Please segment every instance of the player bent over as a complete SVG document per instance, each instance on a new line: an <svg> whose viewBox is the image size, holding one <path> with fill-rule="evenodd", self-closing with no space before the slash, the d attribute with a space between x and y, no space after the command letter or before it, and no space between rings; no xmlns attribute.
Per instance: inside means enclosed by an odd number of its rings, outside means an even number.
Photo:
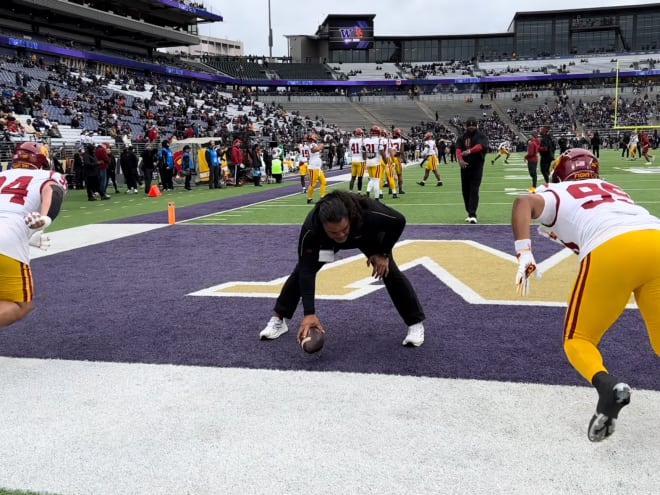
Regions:
<svg viewBox="0 0 660 495"><path fill-rule="evenodd" d="M599 179L599 160L585 149L568 149L557 159L551 172L551 183L513 201L512 225L519 265L516 277L516 284L519 295L528 295L530 275L538 271L532 252L530 237L530 219L540 221L540 232L574 250L579 256L579 271L569 298L564 323L564 351L570 363L598 392L598 400L595 413L588 424L588 439L594 442L602 441L614 433L619 411L630 402L631 389L629 385L609 372L605 366L598 345L605 334L623 312L633 292L646 327L651 346L656 354L660 356L660 220L638 205L620 187Z"/></svg>
<svg viewBox="0 0 660 495"><path fill-rule="evenodd" d="M406 221L401 213L376 200L345 191L334 190L316 204L303 223L298 242L298 262L283 286L274 308L274 315L260 334L260 339L276 339L289 330L284 319L291 319L301 299L304 315L298 331L299 336L315 326L324 331L315 310L315 297L316 275L325 263L334 261L336 251L348 249L359 249L367 258L367 265L372 268L372 277L383 281L393 303L408 328L402 345L420 347L424 341L424 312L413 288L405 274L400 271L392 256L392 250L403 231Z"/></svg>
<svg viewBox="0 0 660 495"><path fill-rule="evenodd" d="M12 168L0 173L0 327L5 327L25 317L32 308L34 290L30 262L29 245L46 249L50 244L50 239L42 232L59 213L66 189L66 179L60 174L50 170L50 165L41 144L33 142L26 142L18 145L15 149L12 160Z"/></svg>

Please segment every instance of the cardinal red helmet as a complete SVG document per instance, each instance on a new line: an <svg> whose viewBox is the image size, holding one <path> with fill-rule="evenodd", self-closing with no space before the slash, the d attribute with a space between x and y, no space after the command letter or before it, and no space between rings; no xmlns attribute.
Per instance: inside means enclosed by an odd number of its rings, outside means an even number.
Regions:
<svg viewBox="0 0 660 495"><path fill-rule="evenodd" d="M567 181L572 181L588 179L599 178L599 163L595 155L584 149L568 149L555 160L551 173L551 181L555 183Z"/></svg>
<svg viewBox="0 0 660 495"><path fill-rule="evenodd" d="M433 138L433 136L431 132L427 132L428 133L425 133L424 138L425 142L427 140L432 140Z"/></svg>
<svg viewBox="0 0 660 495"><path fill-rule="evenodd" d="M362 129L360 128L356 128L353 132L354 136L358 137L362 137L364 133Z"/></svg>
<svg viewBox="0 0 660 495"><path fill-rule="evenodd" d="M45 145L33 142L23 142L15 147L12 159L12 168L42 169L46 170L50 170L50 165L46 153Z"/></svg>
<svg viewBox="0 0 660 495"><path fill-rule="evenodd" d="M381 132L381 130L379 126L375 125L373 126L372 126L370 130L370 134L373 136L380 136Z"/></svg>
<svg viewBox="0 0 660 495"><path fill-rule="evenodd" d="M392 132L393 137L401 137L402 133L401 129L399 128L395 128Z"/></svg>

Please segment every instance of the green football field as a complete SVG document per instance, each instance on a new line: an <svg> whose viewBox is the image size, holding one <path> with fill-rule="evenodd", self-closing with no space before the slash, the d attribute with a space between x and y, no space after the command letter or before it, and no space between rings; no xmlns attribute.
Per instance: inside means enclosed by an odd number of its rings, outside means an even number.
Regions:
<svg viewBox="0 0 660 495"><path fill-rule="evenodd" d="M163 212L163 222L167 221L167 204L172 201L177 208L264 190L249 186L211 190L202 185L189 192L179 188L160 197L150 198L141 193L136 195L112 194L112 200L88 202L85 191L75 190L69 191L61 213L50 230L58 230L86 224L103 222L148 213ZM395 200L385 195L384 201L404 213L409 224L450 224L463 223L466 216L462 201L458 164L441 164L440 171L445 185L437 188L432 174L424 188L415 183L423 177L423 170L417 165L409 165L404 172L404 189L406 194ZM507 165L501 157L493 166L490 162L495 155L488 155L481 190L478 217L481 224L509 224L512 200L518 195L526 194L531 182L521 152L511 156ZM603 151L601 155L601 177L622 187L636 202L650 210L654 214L660 216L660 159L652 165L645 165L644 160L622 160L618 151ZM197 223L232 224L299 224L310 209L302 193L284 195L277 199L257 203L235 210L190 221ZM329 181L329 188L348 188L347 180L338 183ZM269 184L263 188L282 188L291 182L279 185ZM318 200L318 190L314 196Z"/></svg>

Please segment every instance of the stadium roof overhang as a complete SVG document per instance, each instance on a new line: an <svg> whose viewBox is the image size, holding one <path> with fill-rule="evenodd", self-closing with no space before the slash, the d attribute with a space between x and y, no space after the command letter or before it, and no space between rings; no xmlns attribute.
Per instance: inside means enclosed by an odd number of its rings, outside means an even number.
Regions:
<svg viewBox="0 0 660 495"><path fill-rule="evenodd" d="M163 18L169 17L169 22L162 26L148 22L143 19L116 14L111 10L121 8L121 2L112 2L106 11L83 4L57 0L9 0L7 7L11 17L28 22L37 27L55 28L65 32L77 33L102 39L110 39L115 42L147 46L153 48L170 46L193 45L199 43L199 38L179 29L196 20L191 14L185 22L178 13L165 14L170 7L162 7ZM141 4L142 9L148 9L152 2L145 0L133 0L134 4L133 11L137 13L140 9L135 9L135 4ZM149 20L157 21L150 10Z"/></svg>

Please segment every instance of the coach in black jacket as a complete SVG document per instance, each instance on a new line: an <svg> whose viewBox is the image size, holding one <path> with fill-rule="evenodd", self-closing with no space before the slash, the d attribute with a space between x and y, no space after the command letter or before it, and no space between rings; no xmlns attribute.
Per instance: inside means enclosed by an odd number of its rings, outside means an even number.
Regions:
<svg viewBox="0 0 660 495"><path fill-rule="evenodd" d="M488 140L487 136L478 130L476 118L466 118L465 125L465 132L456 140L456 153L458 162L460 166L462 193L465 208L467 212L468 216L465 221L472 224L477 224L477 212L479 201L479 191L482 180L485 157L488 150Z"/></svg>
<svg viewBox="0 0 660 495"><path fill-rule="evenodd" d="M334 261L334 255L339 250L358 249L366 256L374 278L382 279L395 307L408 327L408 331L402 345L420 346L424 341L424 328L422 323L425 317L422 307L412 286L406 276L399 269L392 256L392 250L403 231L406 221L402 214L380 202L345 191L337 190L328 194L318 202L306 218L301 229L298 246L298 263L285 283L275 304L274 315L260 334L260 339L275 339L289 330L284 320L292 317L301 298L304 316L299 329L299 335L312 326L322 327L315 310L315 290L316 274L326 262Z"/></svg>

